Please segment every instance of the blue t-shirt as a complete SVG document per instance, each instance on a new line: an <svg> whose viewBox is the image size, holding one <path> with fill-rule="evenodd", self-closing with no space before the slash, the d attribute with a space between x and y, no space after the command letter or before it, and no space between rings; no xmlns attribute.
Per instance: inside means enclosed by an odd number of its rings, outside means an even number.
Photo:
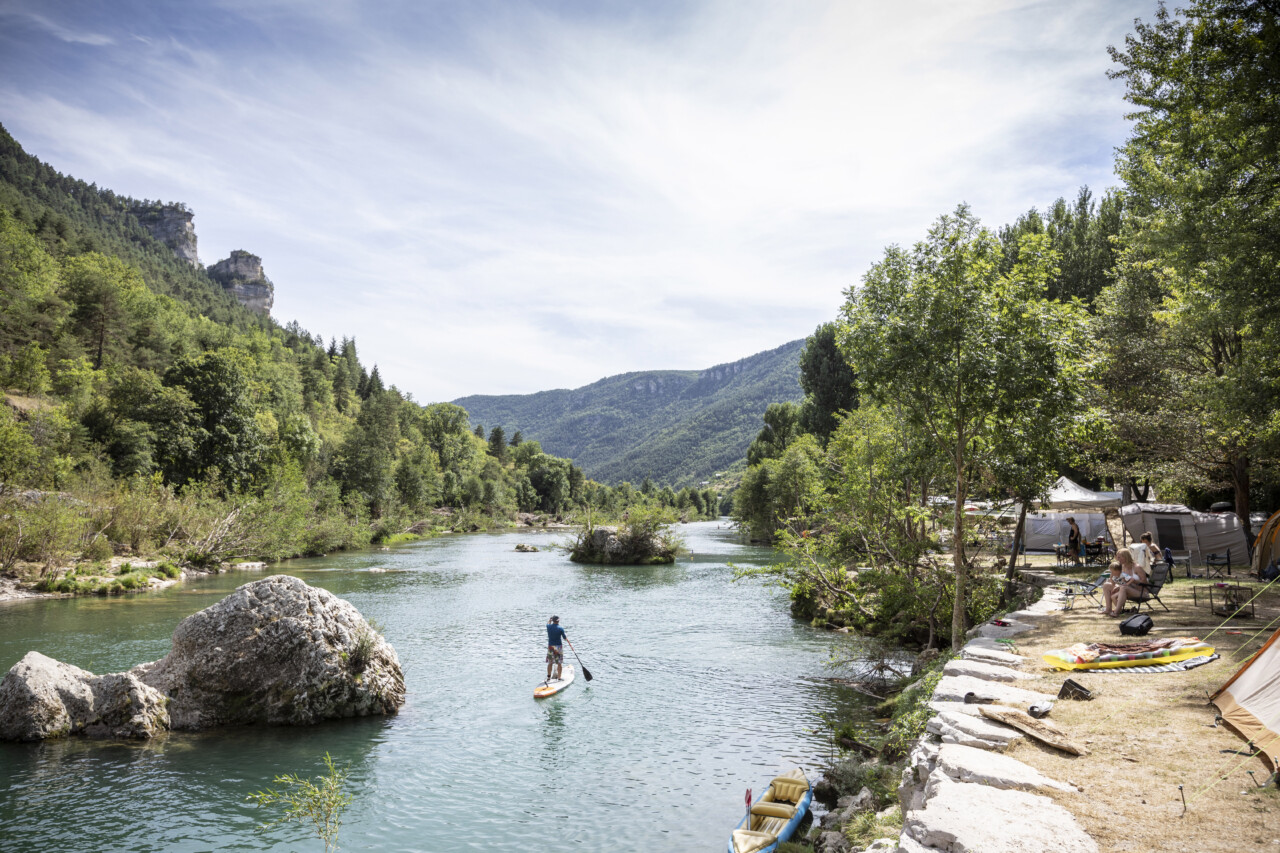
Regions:
<svg viewBox="0 0 1280 853"><path fill-rule="evenodd" d="M548 645L558 647L562 645L561 640L566 634L565 629L557 623L547 623Z"/></svg>

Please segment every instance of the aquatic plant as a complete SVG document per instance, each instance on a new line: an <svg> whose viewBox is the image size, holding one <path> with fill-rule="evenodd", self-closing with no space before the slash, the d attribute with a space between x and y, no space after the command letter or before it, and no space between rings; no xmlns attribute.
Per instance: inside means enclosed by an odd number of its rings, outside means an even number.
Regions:
<svg viewBox="0 0 1280 853"><path fill-rule="evenodd" d="M314 780L303 778L296 774L277 775L273 780L274 784L284 786L283 790L269 789L250 794L246 800L262 807L277 807L284 810L280 817L259 826L259 831L264 831L289 822L310 823L315 835L324 842L327 853L338 849L338 839L342 815L354 797L344 791L347 771L336 768L330 755L326 752L324 759L327 772Z"/></svg>

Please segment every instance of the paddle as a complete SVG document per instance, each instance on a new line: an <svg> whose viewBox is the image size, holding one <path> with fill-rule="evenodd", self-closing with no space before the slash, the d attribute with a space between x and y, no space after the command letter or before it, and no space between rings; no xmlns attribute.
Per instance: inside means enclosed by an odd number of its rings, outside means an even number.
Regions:
<svg viewBox="0 0 1280 853"><path fill-rule="evenodd" d="M575 658L577 660L585 678L588 682L592 680L593 676L581 661L571 643L566 636L565 640L569 645L574 654Z"/></svg>

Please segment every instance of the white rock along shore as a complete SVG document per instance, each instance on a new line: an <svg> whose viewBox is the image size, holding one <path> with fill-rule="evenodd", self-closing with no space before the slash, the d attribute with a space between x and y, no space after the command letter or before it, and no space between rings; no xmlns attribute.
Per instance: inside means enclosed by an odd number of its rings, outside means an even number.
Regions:
<svg viewBox="0 0 1280 853"><path fill-rule="evenodd" d="M988 622L971 630L959 659L947 663L929 703L934 715L908 757L899 791L904 829L896 841L898 853L1097 853L1098 847L1068 810L1044 794L1051 791L1080 796L1075 786L1047 777L1024 763L1001 753L1024 736L1020 731L980 716L981 700L1022 707L1056 698L1017 686L1029 675L1018 668L1024 659L996 640L1016 637L1055 617L1064 601L1059 591L1048 589L1037 603L999 618L1007 627ZM891 839L880 839L869 850L893 851ZM979 703L963 701L970 692Z"/></svg>

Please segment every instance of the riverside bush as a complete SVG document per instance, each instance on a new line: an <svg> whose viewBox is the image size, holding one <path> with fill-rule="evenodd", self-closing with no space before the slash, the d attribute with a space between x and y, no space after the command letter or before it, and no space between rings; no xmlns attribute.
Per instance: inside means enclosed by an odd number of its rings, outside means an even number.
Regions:
<svg viewBox="0 0 1280 853"><path fill-rule="evenodd" d="M889 731L884 744L885 754L896 759L905 756L913 741L922 735L932 713L928 705L929 699L941 678L943 667L955 655L943 654L930 663L923 675L903 691L897 698Z"/></svg>

